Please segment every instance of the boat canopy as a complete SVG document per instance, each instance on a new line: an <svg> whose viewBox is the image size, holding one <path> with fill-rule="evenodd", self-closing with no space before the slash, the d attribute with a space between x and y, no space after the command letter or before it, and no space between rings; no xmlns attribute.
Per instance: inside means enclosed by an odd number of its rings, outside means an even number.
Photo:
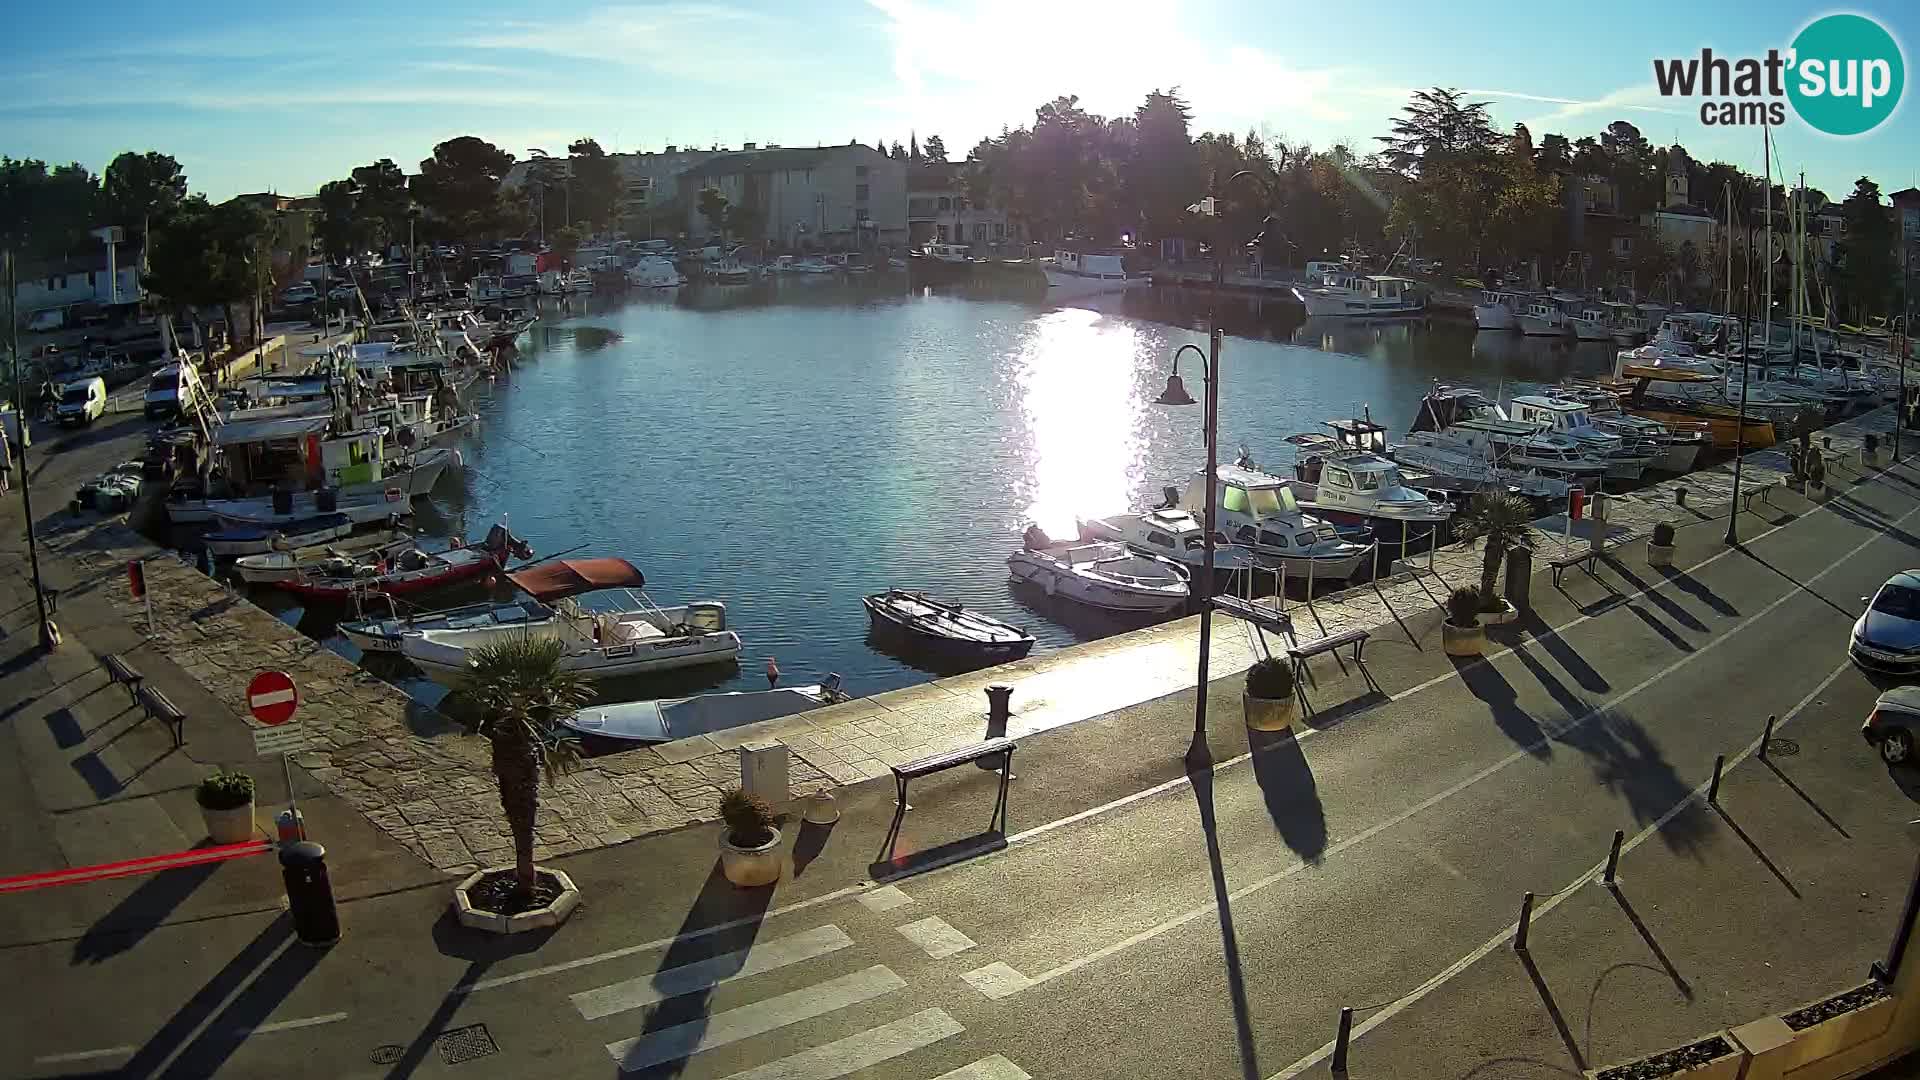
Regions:
<svg viewBox="0 0 1920 1080"><path fill-rule="evenodd" d="M219 426L214 432L215 445L229 446L285 439L296 439L325 431L331 423L331 417L326 415L297 415L265 419L230 421Z"/></svg>
<svg viewBox="0 0 1920 1080"><path fill-rule="evenodd" d="M556 560L539 564L506 575L508 580L537 599L551 601L604 589L645 587L644 575L626 559L610 557L581 560Z"/></svg>

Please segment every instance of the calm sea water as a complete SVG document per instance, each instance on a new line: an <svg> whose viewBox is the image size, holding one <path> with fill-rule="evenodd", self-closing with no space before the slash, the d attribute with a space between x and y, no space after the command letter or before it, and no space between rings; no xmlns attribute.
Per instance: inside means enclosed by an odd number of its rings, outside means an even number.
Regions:
<svg viewBox="0 0 1920 1080"><path fill-rule="evenodd" d="M1179 345L1207 345L1208 296L1154 289L1071 308L910 292L902 278L853 283L814 280L680 290L680 296L591 297L537 324L515 374L481 397L482 432L465 450L470 475L438 492L430 526L474 536L504 518L542 554L621 555L640 566L657 603L722 599L747 646L738 670L689 675L653 692L762 688L764 659L776 657L788 684L840 672L854 694L874 693L931 677L870 643L861 596L890 587L921 588L1026 626L1045 651L1126 627L1010 586L1004 560L1030 521L1069 536L1076 518L1150 506L1165 485L1182 485L1204 462L1201 409L1154 406ZM1306 320L1295 303L1222 298L1221 456L1229 461L1243 444L1263 467L1285 472L1295 457L1285 437L1364 410L1399 432L1433 380L1470 382L1494 392L1608 370L1612 347L1476 333L1470 323ZM1200 366L1189 351L1180 371L1199 398ZM381 670L429 698L428 683Z"/></svg>

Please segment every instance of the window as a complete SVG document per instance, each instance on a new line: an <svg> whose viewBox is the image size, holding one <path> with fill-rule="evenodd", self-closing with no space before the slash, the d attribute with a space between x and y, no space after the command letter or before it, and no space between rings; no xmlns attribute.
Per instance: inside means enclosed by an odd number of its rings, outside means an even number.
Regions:
<svg viewBox="0 0 1920 1080"><path fill-rule="evenodd" d="M868 184L859 184L855 186L855 198L856 202L868 201L869 193L870 188Z"/></svg>
<svg viewBox="0 0 1920 1080"><path fill-rule="evenodd" d="M938 241L946 244L949 240L949 226L945 224L939 224L937 228Z"/></svg>
<svg viewBox="0 0 1920 1080"><path fill-rule="evenodd" d="M987 228L985 224L980 223L976 223L974 227L974 239L978 242L984 242L987 238Z"/></svg>
<svg viewBox="0 0 1920 1080"><path fill-rule="evenodd" d="M1351 487L1353 482L1349 474L1345 469L1329 465L1325 470L1325 478L1326 482L1335 486L1346 486Z"/></svg>
<svg viewBox="0 0 1920 1080"><path fill-rule="evenodd" d="M1356 473L1355 476L1357 489L1363 491L1376 491L1380 485L1381 474L1369 471Z"/></svg>
<svg viewBox="0 0 1920 1080"><path fill-rule="evenodd" d="M1283 507L1280 489L1268 487L1255 489L1248 492L1251 502L1251 508L1255 516L1263 517L1294 508L1290 494L1286 498L1287 505Z"/></svg>
<svg viewBox="0 0 1920 1080"><path fill-rule="evenodd" d="M1173 550L1176 546L1172 537L1162 532L1150 530L1147 537L1149 543Z"/></svg>
<svg viewBox="0 0 1920 1080"><path fill-rule="evenodd" d="M1247 489L1238 486L1228 485L1225 490L1221 505L1224 510L1235 513L1247 513L1251 510Z"/></svg>
<svg viewBox="0 0 1920 1080"><path fill-rule="evenodd" d="M854 170L857 177L864 177L868 175L869 169L867 165L857 165Z"/></svg>
<svg viewBox="0 0 1920 1080"><path fill-rule="evenodd" d="M1286 534L1272 531L1261 531L1260 536L1260 543L1266 546L1284 548L1289 546L1289 541Z"/></svg>
<svg viewBox="0 0 1920 1080"><path fill-rule="evenodd" d="M1871 606L1873 610L1898 618L1911 620L1920 619L1920 591L1897 585L1889 585L1882 588L1874 598Z"/></svg>
<svg viewBox="0 0 1920 1080"><path fill-rule="evenodd" d="M938 209L944 211L952 209L952 199L949 197L941 197L938 201Z"/></svg>
<svg viewBox="0 0 1920 1080"><path fill-rule="evenodd" d="M87 274L87 283L90 289L96 285L96 272L90 270Z"/></svg>
<svg viewBox="0 0 1920 1080"><path fill-rule="evenodd" d="M1241 526L1236 531L1235 536L1238 542L1245 544L1252 544L1257 543L1257 535L1255 530L1248 526Z"/></svg>

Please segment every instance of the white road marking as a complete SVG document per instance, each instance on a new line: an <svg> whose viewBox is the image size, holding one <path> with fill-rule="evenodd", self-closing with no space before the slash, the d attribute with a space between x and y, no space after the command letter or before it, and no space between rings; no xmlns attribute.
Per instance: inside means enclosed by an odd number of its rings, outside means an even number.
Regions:
<svg viewBox="0 0 1920 1080"><path fill-rule="evenodd" d="M1813 584L1846 564L1863 549L1884 536L1877 532L1838 558L1832 565L1809 578L1803 586L1798 584L1754 614L1611 699L1513 751L1484 768L1408 808L1328 847L1319 857L1322 863L1462 792L1517 761L1526 759L1558 738L1624 702L1734 638L1738 633L1809 590ZM1046 983L1219 911L1216 902L1208 902L1120 941L1027 978L1026 984L1011 992ZM1300 861L1227 894L1229 902L1236 902L1304 870L1308 864ZM1896 522L1897 527L1920 512L1918 506Z"/></svg>
<svg viewBox="0 0 1920 1080"><path fill-rule="evenodd" d="M122 1046L99 1049L39 1056L34 1059L35 1063L46 1065L72 1063L109 1057L128 1056L135 1054L139 1048L132 1046Z"/></svg>
<svg viewBox="0 0 1920 1080"><path fill-rule="evenodd" d="M748 949L719 955L708 959L571 995L571 1000L585 1020L593 1020L822 956L852 946L852 940L835 925L827 925L783 938L755 944Z"/></svg>
<svg viewBox="0 0 1920 1080"><path fill-rule="evenodd" d="M345 1020L350 1015L344 1011L329 1014L263 1024L248 1028L243 1027L231 1029L231 1034L239 1038L329 1024Z"/></svg>
<svg viewBox="0 0 1920 1080"><path fill-rule="evenodd" d="M975 942L941 918L934 916L897 927L896 931L918 946L932 959L943 959L975 947Z"/></svg>
<svg viewBox="0 0 1920 1080"><path fill-rule="evenodd" d="M1513 938L1517 928L1510 924L1506 929L1353 1028L1349 1041L1356 1040L1418 1002ZM1622 855L1632 851L1663 828L1698 799L1703 799L1711 783L1710 779L1693 789L1658 818L1623 843ZM1535 922L1599 877L1605 870L1605 860L1596 863L1564 888L1533 909L1532 918ZM1785 726L1830 685L1854 666L1847 660L1835 669L1779 719L1774 730ZM1267 1080L1292 1080L1332 1054L1335 1044L1330 1042ZM1756 738L1727 759L1725 770L1731 770L1760 748L1761 739Z"/></svg>
<svg viewBox="0 0 1920 1080"><path fill-rule="evenodd" d="M858 897L858 902L871 911L879 913L890 911L913 902L911 897L894 885L886 885L871 890Z"/></svg>
<svg viewBox="0 0 1920 1080"><path fill-rule="evenodd" d="M665 1062L672 1061L808 1020L882 995L905 986L906 982L890 969L879 965L825 982L632 1038L606 1044L606 1049L622 1071L635 1071Z"/></svg>
<svg viewBox="0 0 1920 1080"><path fill-rule="evenodd" d="M933 1080L1031 1080L1030 1075L1002 1055L996 1054L944 1074Z"/></svg>
<svg viewBox="0 0 1920 1080"><path fill-rule="evenodd" d="M1032 982L1027 977L1004 962L994 962L984 967L965 973L961 978L990 999L997 1000L1011 996L1025 989Z"/></svg>
<svg viewBox="0 0 1920 1080"><path fill-rule="evenodd" d="M726 1080L833 1080L935 1043L964 1031L964 1027L941 1008L930 1008L899 1020L729 1076Z"/></svg>

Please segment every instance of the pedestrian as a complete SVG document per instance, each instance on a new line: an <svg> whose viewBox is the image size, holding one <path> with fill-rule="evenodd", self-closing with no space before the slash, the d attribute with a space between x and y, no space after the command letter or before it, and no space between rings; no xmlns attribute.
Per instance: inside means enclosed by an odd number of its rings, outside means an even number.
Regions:
<svg viewBox="0 0 1920 1080"><path fill-rule="evenodd" d="M0 426L0 495L7 494L10 490L10 476L12 461L12 449L6 434L4 426ZM26 422L23 415L16 411L15 415L23 425Z"/></svg>

